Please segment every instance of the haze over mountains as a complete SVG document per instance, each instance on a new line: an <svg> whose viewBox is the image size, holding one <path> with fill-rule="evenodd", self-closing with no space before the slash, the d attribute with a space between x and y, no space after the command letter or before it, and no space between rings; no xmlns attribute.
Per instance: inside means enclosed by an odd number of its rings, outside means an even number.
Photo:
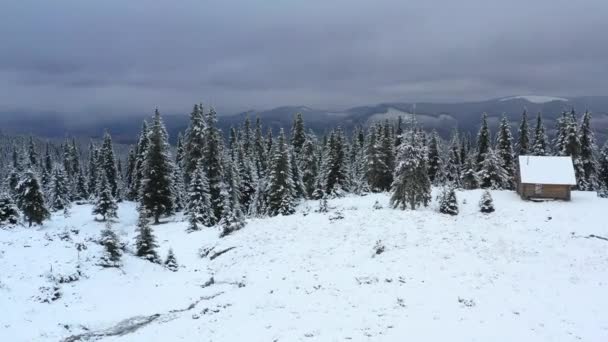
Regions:
<svg viewBox="0 0 608 342"><path fill-rule="evenodd" d="M298 112L302 112L308 128L321 133L339 125L349 130L358 125L364 126L376 120L395 119L399 116L407 117L415 112L418 121L427 129L435 129L442 135L446 137L453 128L466 132L476 132L481 113L488 113L490 125L494 127L503 113L507 114L515 128L523 111L527 110L531 119L538 113L542 113L546 125L550 132L554 126L554 120L564 111L574 109L579 113L588 110L592 112L598 140L603 141L607 138L608 124L608 96L564 97L530 95L528 96L513 96L476 102L446 103L416 103L394 102L355 107L340 111L325 110L303 106L286 106L260 111L253 110L236 114L219 113L219 126L224 130L241 124L247 115L253 120L259 115L265 125L277 130L281 127L289 127L294 114ZM80 118L59 113L5 112L0 114L3 120L0 132L7 134L30 134L51 138L61 138L67 135L83 138L100 137L104 128L109 130L117 142L132 143L140 128L142 121L153 113L147 113L105 117L97 115L93 118L87 117L85 112ZM189 113L164 113L165 122L172 138L188 126Z"/></svg>

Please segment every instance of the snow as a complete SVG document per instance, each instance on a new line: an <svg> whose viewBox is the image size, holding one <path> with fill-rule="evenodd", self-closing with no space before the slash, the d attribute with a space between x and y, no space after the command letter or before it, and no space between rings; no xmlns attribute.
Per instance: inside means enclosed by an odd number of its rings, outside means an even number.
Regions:
<svg viewBox="0 0 608 342"><path fill-rule="evenodd" d="M504 98L499 101L507 101L517 99L523 99L527 101L532 103L541 104L550 102L555 101L561 101L565 102L569 100L565 98L564 98L549 96L529 95L519 95L521 96L516 96Z"/></svg>
<svg viewBox="0 0 608 342"><path fill-rule="evenodd" d="M568 156L519 156L519 162L521 183L530 184L546 184L569 185L577 185L572 159Z"/></svg>
<svg viewBox="0 0 608 342"><path fill-rule="evenodd" d="M301 203L295 215L250 220L245 228L219 240L217 228L186 234L187 223L176 217L154 227L163 260L172 247L180 267L177 273L125 253L123 269L105 269L95 265L103 249L90 239L97 239L105 224L92 221L91 206L73 206L70 218L57 214L40 229L20 227L0 230L0 334L5 341L59 341L80 334L104 341L407 341L608 341L608 242L591 236L608 236L605 220L606 201L591 193L573 192L571 202L526 202L510 191L492 191L496 212L486 215L477 211L482 190L457 192L460 214L456 216L438 214L437 203L416 211L391 210L387 193L328 200L329 213L317 213L318 201ZM39 287L51 284L45 274L73 274L79 257L74 243L86 243L87 249L80 252L81 268L87 277L68 284L59 284L63 297L50 303L38 303ZM115 229L123 241L133 243L137 216L133 203L120 203ZM80 229L65 242L59 236L67 229ZM211 249L207 257L200 258L201 251Z"/></svg>

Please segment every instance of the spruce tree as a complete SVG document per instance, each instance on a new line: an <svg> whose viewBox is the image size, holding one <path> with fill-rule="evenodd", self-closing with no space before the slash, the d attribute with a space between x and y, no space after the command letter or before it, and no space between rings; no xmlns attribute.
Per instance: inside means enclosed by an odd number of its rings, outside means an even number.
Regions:
<svg viewBox="0 0 608 342"><path fill-rule="evenodd" d="M458 204L454 187L451 185L444 187L440 196L439 211L444 214L454 215L458 215L459 211Z"/></svg>
<svg viewBox="0 0 608 342"><path fill-rule="evenodd" d="M437 180L439 179L440 170L442 169L440 153L439 148L439 138L437 132L433 130L431 137L428 148L428 173L429 179L432 184L438 184Z"/></svg>
<svg viewBox="0 0 608 342"><path fill-rule="evenodd" d="M608 140L602 148L599 154L598 169L598 187L603 195L604 193L608 198Z"/></svg>
<svg viewBox="0 0 608 342"><path fill-rule="evenodd" d="M341 196L347 192L347 153L345 143L345 138L341 129L339 128L330 133L330 136L326 150L325 158L324 177L325 182L324 191L327 194L333 196Z"/></svg>
<svg viewBox="0 0 608 342"><path fill-rule="evenodd" d="M119 194L118 179L118 174L112 140L110 135L107 131L104 135L104 138L100 152L100 170L105 173L105 177L106 177L111 194L114 198L118 199Z"/></svg>
<svg viewBox="0 0 608 342"><path fill-rule="evenodd" d="M311 198L315 189L316 181L318 174L318 162L315 143L311 139L307 139L304 143L301 156L302 174L302 180L304 188L305 195L307 198Z"/></svg>
<svg viewBox="0 0 608 342"><path fill-rule="evenodd" d="M303 117L301 113L297 113L294 118L291 130L291 144L296 155L299 159L302 152L303 146L306 140L306 136Z"/></svg>
<svg viewBox="0 0 608 342"><path fill-rule="evenodd" d="M451 183L456 187L461 187L461 176L462 162L460 158L460 141L458 131L454 131L449 147L447 161L444 168L446 180Z"/></svg>
<svg viewBox="0 0 608 342"><path fill-rule="evenodd" d="M139 199L140 190L141 186L141 182L143 178L143 168L145 160L147 154L149 129L146 121L144 121L141 130L136 148L135 162L132 173L133 173L132 177L131 186L129 190L129 199L134 201Z"/></svg>
<svg viewBox="0 0 608 342"><path fill-rule="evenodd" d="M97 181L99 177L99 169L98 171L99 163L98 164L99 157L99 153L98 149L94 145L92 140L89 145L89 150L88 173L88 179L87 183L88 191L90 197L95 197L97 194Z"/></svg>
<svg viewBox="0 0 608 342"><path fill-rule="evenodd" d="M240 185L241 203L244 208L248 208L255 193L256 188L256 184L258 181L258 177L255 165L252 159L251 154L245 153L244 147L241 143L237 143L235 147L236 149L236 155L235 155L238 172L240 179ZM253 146L255 149L255 144Z"/></svg>
<svg viewBox="0 0 608 342"><path fill-rule="evenodd" d="M479 203L480 211L483 213L491 213L495 211L493 200L489 191L485 190L481 198Z"/></svg>
<svg viewBox="0 0 608 342"><path fill-rule="evenodd" d="M180 164L176 164L173 171L172 178L172 189L174 201L174 207L175 211L181 211L185 209L187 204L186 203L186 198L187 196L184 183L184 176Z"/></svg>
<svg viewBox="0 0 608 342"><path fill-rule="evenodd" d="M44 197L38 180L35 174L31 169L23 173L22 178L16 187L16 200L17 204L29 226L31 227L33 223L40 224L46 219L50 218L50 214L45 205Z"/></svg>
<svg viewBox="0 0 608 342"><path fill-rule="evenodd" d="M138 220L136 229L137 233L135 240L136 257L137 256L154 263L161 263L156 249L158 246L152 229L149 222L150 213L146 212L145 208L140 206Z"/></svg>
<svg viewBox="0 0 608 342"><path fill-rule="evenodd" d="M535 132L534 136L534 140L531 153L536 156L545 156L549 154L547 138L544 125L542 119L540 111L537 115Z"/></svg>
<svg viewBox="0 0 608 342"><path fill-rule="evenodd" d="M502 167L503 163L501 157L490 148L485 154L485 158L478 173L478 177L480 181L480 187L486 189L488 188L493 189L504 189L507 184L508 184L509 178L507 171Z"/></svg>
<svg viewBox="0 0 608 342"><path fill-rule="evenodd" d="M591 113L587 111L583 116L581 126L579 131L580 133L580 158L583 172L582 179L583 177L581 190L591 191L596 189L597 183L597 162L595 156L596 144L594 134L590 124L591 118Z"/></svg>
<svg viewBox="0 0 608 342"><path fill-rule="evenodd" d="M112 195L109 183L104 172L100 173L100 179L98 182L98 194L92 211L93 215L102 215L102 221L105 221L110 218L117 218L117 211L118 207L115 199Z"/></svg>
<svg viewBox="0 0 608 342"><path fill-rule="evenodd" d="M158 109L156 109L152 125L148 134L148 144L144 161L142 173L142 179L140 191L140 203L145 209L154 219L154 223L158 224L159 220L162 215L171 215L174 211L173 174L173 164L169 152L168 135Z"/></svg>
<svg viewBox="0 0 608 342"><path fill-rule="evenodd" d="M268 192L268 215L275 216L280 214L285 215L289 215L295 213L295 207L293 195L294 193L294 186L291 171L289 152L283 129L281 129L276 144L273 149L273 153L270 165Z"/></svg>
<svg viewBox="0 0 608 342"><path fill-rule="evenodd" d="M66 180L64 172L58 167L56 167L53 173L52 180L50 195L50 204L51 210L56 211L63 210L70 205L69 191Z"/></svg>
<svg viewBox="0 0 608 342"><path fill-rule="evenodd" d="M209 184L210 196L211 205L213 209L215 217L221 217L222 209L224 205L220 194L222 189L224 178L223 159L222 161L223 151L222 138L219 129L216 128L217 120L215 110L212 108L206 116L206 123L204 135L205 139L205 143L203 153L203 158L206 169L206 173Z"/></svg>
<svg viewBox="0 0 608 342"><path fill-rule="evenodd" d="M581 142L579 138L578 129L576 121L575 113L573 110L571 114L564 117L563 127L563 131L561 135L561 148L560 155L565 156L570 156L573 162L577 184L577 188L580 190L587 189L589 185L586 183L585 174L581 157L582 150L581 149Z"/></svg>
<svg viewBox="0 0 608 342"><path fill-rule="evenodd" d="M292 149L290 152L290 159L292 179L294 187L294 198L306 198L306 194L299 165L299 160L297 156L296 157L296 152Z"/></svg>
<svg viewBox="0 0 608 342"><path fill-rule="evenodd" d="M35 169L38 167L38 153L32 136L30 136L28 142L28 163L30 168Z"/></svg>
<svg viewBox="0 0 608 342"><path fill-rule="evenodd" d="M513 189L515 184L515 167L516 169L514 154L512 144L512 136L510 130L510 125L506 116L504 114L500 122L496 145L496 152L500 159L502 168L506 171L506 176L504 184L504 189Z"/></svg>
<svg viewBox="0 0 608 342"><path fill-rule="evenodd" d="M476 164L472 155L468 158L467 158L461 169L461 182L463 189L470 190L475 189L479 187L479 180L476 169Z"/></svg>
<svg viewBox="0 0 608 342"><path fill-rule="evenodd" d="M368 128L366 152L367 166L366 165L367 177L371 191L376 192L386 191L387 190L383 188L382 179L383 170L387 168L382 157L380 145L378 142L379 138L377 126Z"/></svg>
<svg viewBox="0 0 608 342"><path fill-rule="evenodd" d="M206 138L205 133L207 129L202 106L194 105L193 111L191 112L190 119L190 124L185 134L183 163L185 180L185 185L189 186L191 178L197 166L199 160L203 157Z"/></svg>
<svg viewBox="0 0 608 342"><path fill-rule="evenodd" d="M19 217L19 212L13 200L9 194L5 192L0 192L0 225L11 224L17 224Z"/></svg>
<svg viewBox="0 0 608 342"><path fill-rule="evenodd" d="M173 272L177 272L179 268L179 265L175 256L172 248L169 248L167 256L164 262L164 267Z"/></svg>
<svg viewBox="0 0 608 342"><path fill-rule="evenodd" d="M89 196L89 195L86 178L84 173L82 169L81 168L78 172L74 186L75 186L73 193L73 198L75 201L79 201L79 202L88 200Z"/></svg>
<svg viewBox="0 0 608 342"><path fill-rule="evenodd" d="M480 170L485 159L485 155L491 147L491 139L490 132L487 121L487 113L482 114L482 121L479 132L477 138L477 152L476 159L477 169Z"/></svg>
<svg viewBox="0 0 608 342"><path fill-rule="evenodd" d="M121 245L118 236L111 227L111 223L107 221L105 229L101 231L100 243L104 248L104 253L101 259L100 265L104 267L120 267L122 254Z"/></svg>
<svg viewBox="0 0 608 342"><path fill-rule="evenodd" d="M210 227L216 224L218 220L216 217L211 205L209 185L206 175L205 169L203 163L199 162L198 166L190 183L188 194L188 204L187 211L191 217L193 217L200 224L207 227Z"/></svg>
<svg viewBox="0 0 608 342"><path fill-rule="evenodd" d="M556 135L553 141L554 151L555 155L561 156L565 155L564 153L564 149L567 132L568 127L568 123L571 118L565 110L560 117L556 121Z"/></svg>
<svg viewBox="0 0 608 342"><path fill-rule="evenodd" d="M430 200L431 192L431 184L428 175L426 153L426 149L422 143L420 135L412 127L412 131L407 134L399 148L394 176L395 177L392 185L393 193L390 200L391 205L395 208L405 209L408 207L413 210L422 205L427 206Z"/></svg>
<svg viewBox="0 0 608 342"><path fill-rule="evenodd" d="M530 154L532 150L530 144L530 137L528 121L527 116L527 112L528 111L524 110L518 132L517 155L526 155Z"/></svg>
<svg viewBox="0 0 608 342"><path fill-rule="evenodd" d="M225 179L222 188L221 197L223 201L222 215L219 223L222 230L220 236L226 236L237 230L241 229L245 225L245 221L243 213L241 209L240 200L240 180L238 170L233 160L226 157L225 174Z"/></svg>
<svg viewBox="0 0 608 342"><path fill-rule="evenodd" d="M268 162L267 151L262 130L262 125L259 116L256 120L256 125L254 134L253 153L253 157L255 168L256 166L257 178L259 179L265 176L267 168Z"/></svg>

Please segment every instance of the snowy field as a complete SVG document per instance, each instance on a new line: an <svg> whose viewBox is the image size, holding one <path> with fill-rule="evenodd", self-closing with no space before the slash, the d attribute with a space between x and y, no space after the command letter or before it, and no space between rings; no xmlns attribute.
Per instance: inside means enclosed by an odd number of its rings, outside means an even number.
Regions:
<svg viewBox="0 0 608 342"><path fill-rule="evenodd" d="M486 216L477 211L481 191L458 192L461 214L455 218L437 213L436 204L414 212L388 209L388 194L330 200L328 213L316 213L318 202L305 202L293 216L249 220L246 228L220 240L215 229L186 234L186 222L171 221L154 227L161 257L172 247L181 266L175 273L125 253L121 270L96 266L102 248L94 242L104 224L92 221L91 206L74 206L69 219L58 213L41 228L0 230L0 341L321 341L608 341L608 241L593 236L608 237L607 201L589 193L573 192L572 202L522 202L514 192L492 192L497 212ZM114 226L123 241L133 244L136 215L133 203L122 203ZM59 277L77 274L79 259L81 275L77 281L59 283ZM372 209L377 199L385 208ZM384 246L384 253L375 254L379 246Z"/></svg>

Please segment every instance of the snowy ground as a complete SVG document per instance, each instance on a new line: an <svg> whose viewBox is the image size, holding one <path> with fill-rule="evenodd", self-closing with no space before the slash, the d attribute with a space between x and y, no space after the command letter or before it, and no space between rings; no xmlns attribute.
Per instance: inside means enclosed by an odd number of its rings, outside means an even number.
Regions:
<svg viewBox="0 0 608 342"><path fill-rule="evenodd" d="M608 341L608 242L588 235L608 236L606 217L608 202L591 194L574 192L572 202L523 202L513 192L493 192L497 212L486 216L476 211L481 191L458 192L461 214L455 218L438 214L435 206L413 212L388 209L387 194L330 200L330 213L316 213L317 202L304 202L294 216L250 220L245 229L220 240L215 230L186 234L186 222L171 222L155 226L162 258L172 246L182 267L176 273L126 254L123 269L104 269L95 265L102 249L94 241L104 225L93 221L89 206L74 206L70 219L58 214L42 228L0 230L0 341L72 341L85 340L122 341L566 341ZM119 213L120 221L114 225L123 240L132 244L136 219L133 203L122 203ZM74 282L57 285L62 297L47 304L39 301L52 297L54 283L48 277L75 274L79 256L84 277ZM377 256L374 247L379 239L386 250ZM199 255L201 248L212 248L205 258ZM88 249L77 252L76 243L84 243ZM376 200L385 206L381 209L372 209ZM236 247L216 257L215 253ZM344 218L331 220L340 212Z"/></svg>

